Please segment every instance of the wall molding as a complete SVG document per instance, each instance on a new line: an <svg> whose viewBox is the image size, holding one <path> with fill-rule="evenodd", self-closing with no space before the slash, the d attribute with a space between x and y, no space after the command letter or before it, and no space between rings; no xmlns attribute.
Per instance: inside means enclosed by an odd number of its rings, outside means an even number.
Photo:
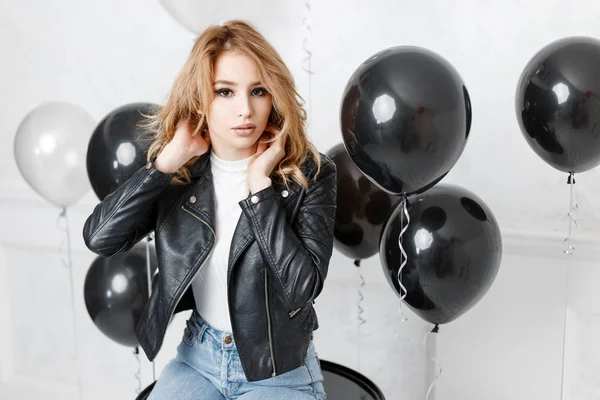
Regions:
<svg viewBox="0 0 600 400"><path fill-rule="evenodd" d="M11 329L9 329L11 321L11 315L8 295L9 293L8 261L5 255L4 248L0 245L0 297L0 326L5 327L0 330L0 354L2 354L0 361L0 382L9 382L14 378L13 371L13 358Z"/></svg>
<svg viewBox="0 0 600 400"><path fill-rule="evenodd" d="M4 178L0 180L0 204L7 203L5 204L16 203L25 206L34 206L44 208L60 210L59 208L49 203L36 192L22 179L13 178L9 179ZM90 191L83 197L79 203L69 208L75 211L82 211L95 206L99 201L90 186Z"/></svg>

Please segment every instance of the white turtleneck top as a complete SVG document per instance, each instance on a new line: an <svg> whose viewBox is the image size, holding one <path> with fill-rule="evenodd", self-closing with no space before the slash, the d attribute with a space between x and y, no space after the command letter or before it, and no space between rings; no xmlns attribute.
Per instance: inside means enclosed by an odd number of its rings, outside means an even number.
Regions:
<svg viewBox="0 0 600 400"><path fill-rule="evenodd" d="M216 329L232 333L228 304L227 279L229 255L233 234L241 214L241 208L238 203L249 195L249 188L247 182L247 167L250 161L251 157L241 160L229 161L218 158L211 150L210 163L214 186L216 210L215 214L216 242L212 252L192 282L192 288L198 312L209 325Z"/></svg>

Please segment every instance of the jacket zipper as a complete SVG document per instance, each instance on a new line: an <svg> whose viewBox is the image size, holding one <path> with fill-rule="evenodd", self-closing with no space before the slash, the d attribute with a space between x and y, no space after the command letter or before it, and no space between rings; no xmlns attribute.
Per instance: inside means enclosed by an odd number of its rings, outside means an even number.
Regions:
<svg viewBox="0 0 600 400"><path fill-rule="evenodd" d="M272 376L276 376L276 367L273 347L272 334L271 320L269 303L268 288L268 276L266 268L265 270L265 303L267 315L268 327L268 332L269 344L271 360L273 368ZM193 281L195 276L197 275L208 259L214 248L215 247L211 246L211 250L208 257L204 261L188 284L179 297L176 304L179 302ZM213 229L208 223L186 209L183 206L182 209L209 227L214 236L212 237L216 237L215 231ZM170 319L173 317L174 309L171 313ZM292 316L300 310L300 309L294 311Z"/></svg>
<svg viewBox="0 0 600 400"><path fill-rule="evenodd" d="M210 256L214 248L214 239L213 241L213 245L211 245L211 249L208 255L198 269L194 274L194 275L186 285L184 289L179 296L172 311L170 316L169 321L173 318L174 312L177 305L192 283L195 277L206 263ZM208 223L191 212L182 206L183 210L197 219L206 225L210 229L213 234L213 238L215 238L216 234L214 230Z"/></svg>
<svg viewBox="0 0 600 400"><path fill-rule="evenodd" d="M267 317L268 325L268 333L270 352L273 369L272 376L276 376L276 367L273 348L272 335L271 321L270 312L269 302L268 289L268 276L266 268L265 270L265 301Z"/></svg>
<svg viewBox="0 0 600 400"><path fill-rule="evenodd" d="M294 317L302 308L298 308L298 309L292 311L288 314L290 319Z"/></svg>

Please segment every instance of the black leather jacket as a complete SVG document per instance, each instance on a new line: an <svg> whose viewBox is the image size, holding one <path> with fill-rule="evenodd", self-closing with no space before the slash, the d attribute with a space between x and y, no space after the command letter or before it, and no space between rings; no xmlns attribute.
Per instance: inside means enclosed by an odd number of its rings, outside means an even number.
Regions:
<svg viewBox="0 0 600 400"><path fill-rule="evenodd" d="M309 191L292 182L288 188L274 178L271 186L239 202L242 212L232 240L228 270L229 311L236 345L248 381L261 380L293 370L302 364L314 330L319 327L313 304L323 287L332 251L336 204L336 166L326 155L321 154L321 170L315 183L316 164L310 159L301 167L310 182ZM134 173L132 177L97 205L84 225L83 236L87 247L96 254L107 257L127 250L154 230L159 272L153 284L153 291L136 327L136 335L149 360L153 360L162 346L165 333L174 313L195 307L190 284L211 253L215 240L214 192L208 151L191 168L192 183L187 185L170 185L172 174L165 174L149 163Z"/></svg>

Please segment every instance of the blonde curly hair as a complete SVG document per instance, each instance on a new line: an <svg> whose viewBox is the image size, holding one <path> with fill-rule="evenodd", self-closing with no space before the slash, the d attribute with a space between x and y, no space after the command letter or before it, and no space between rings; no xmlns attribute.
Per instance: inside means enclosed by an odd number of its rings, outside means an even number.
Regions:
<svg viewBox="0 0 600 400"><path fill-rule="evenodd" d="M303 102L295 87L293 76L277 52L257 30L247 22L239 20L232 20L222 24L210 26L197 38L189 56L175 80L165 105L153 115L146 115L140 126L153 135L148 152L148 161L159 154L172 139L179 121L189 119L193 128L193 135L202 134L208 128L206 117L209 106L213 99L214 66L219 55L226 51L235 51L250 57L257 63L263 85L272 96L273 104L268 122L280 129L284 146L285 155L273 171L287 185L291 180L308 189L308 180L300 168L309 157L313 159L317 166L317 175L320 168L320 154L314 145L309 141L306 131L306 112L303 106ZM199 158L195 156L175 173L172 184L186 184L191 182L189 169Z"/></svg>

